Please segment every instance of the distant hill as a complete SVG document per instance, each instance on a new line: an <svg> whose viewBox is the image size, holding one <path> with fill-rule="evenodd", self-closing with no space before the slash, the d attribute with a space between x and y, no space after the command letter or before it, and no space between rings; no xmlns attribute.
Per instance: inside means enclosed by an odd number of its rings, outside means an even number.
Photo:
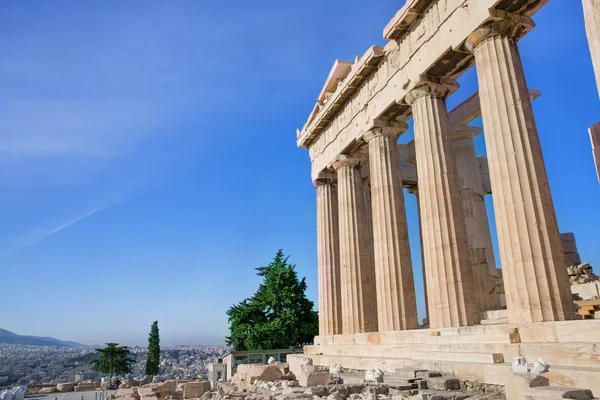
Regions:
<svg viewBox="0 0 600 400"><path fill-rule="evenodd" d="M43 337L20 335L14 333L0 328L0 343L9 344L29 345L42 346L67 347L79 347L81 346L88 347L84 345L79 343L67 341L63 341L56 339L48 337Z"/></svg>

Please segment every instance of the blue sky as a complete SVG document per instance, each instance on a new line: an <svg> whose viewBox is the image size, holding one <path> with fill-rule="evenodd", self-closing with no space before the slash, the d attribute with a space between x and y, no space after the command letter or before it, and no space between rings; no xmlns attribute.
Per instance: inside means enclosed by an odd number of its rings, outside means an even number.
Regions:
<svg viewBox="0 0 600 400"><path fill-rule="evenodd" d="M382 29L404 1L350 2L341 0L289 2L271 0L243 1L105 1L101 2L12 0L0 3L0 265L2 288L0 327L22 334L51 336L93 344L111 341L144 345L151 322L158 319L164 344L221 343L227 332L226 308L252 294L259 282L253 268L266 264L281 247L302 275L307 277L309 297L317 299L315 196L307 151L295 147L295 132L306 120L334 59L352 60L373 44L383 44ZM579 1L553 0L534 17L538 27L519 43L529 86L543 91L534 108L561 231L575 231L581 257L600 268L599 234L600 218L600 188L595 175L587 128L599 120L598 98ZM406 195L418 299L422 301L416 206L414 196ZM449 109L477 90L474 68L460 78L461 89L448 100ZM477 140L478 154L486 153L481 135ZM410 130L400 141L410 140Z"/></svg>

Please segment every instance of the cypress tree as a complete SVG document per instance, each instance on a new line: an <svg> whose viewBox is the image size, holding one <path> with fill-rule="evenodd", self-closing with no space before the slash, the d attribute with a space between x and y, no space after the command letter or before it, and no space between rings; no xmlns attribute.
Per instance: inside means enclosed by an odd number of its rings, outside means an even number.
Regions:
<svg viewBox="0 0 600 400"><path fill-rule="evenodd" d="M151 381L153 377L159 373L160 353L160 341L159 334L158 321L154 321L151 326L151 329L149 334L147 360L145 373L150 377Z"/></svg>

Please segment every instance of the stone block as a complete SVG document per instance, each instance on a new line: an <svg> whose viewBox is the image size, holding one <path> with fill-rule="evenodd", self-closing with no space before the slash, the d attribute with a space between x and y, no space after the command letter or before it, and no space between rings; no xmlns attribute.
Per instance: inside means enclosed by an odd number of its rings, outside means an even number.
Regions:
<svg viewBox="0 0 600 400"><path fill-rule="evenodd" d="M74 391L75 383L71 382L69 383L65 383L57 384L57 388L56 386L57 391L61 392L65 392Z"/></svg>
<svg viewBox="0 0 600 400"><path fill-rule="evenodd" d="M283 374L277 365L257 364L241 364L238 368L236 373L232 379L232 382L239 385L243 383L243 382L251 384L257 380L264 381L273 381L283 379Z"/></svg>
<svg viewBox="0 0 600 400"><path fill-rule="evenodd" d="M154 396L154 392L150 386L149 385L145 385L145 386L138 388L137 392L138 392L139 397L143 398L144 397L149 397Z"/></svg>
<svg viewBox="0 0 600 400"><path fill-rule="evenodd" d="M595 299L600 297L599 289L597 283L598 282L587 282L589 283L577 284L571 285L571 293L578 296L584 300L591 299Z"/></svg>
<svg viewBox="0 0 600 400"><path fill-rule="evenodd" d="M505 384L505 388L506 400L523 400L523 394L533 388L549 386L549 382L546 377L530 374L514 374L514 373L509 376L507 381Z"/></svg>
<svg viewBox="0 0 600 400"><path fill-rule="evenodd" d="M562 399L585 400L590 400L595 399L590 389L584 389L560 387L549 386L547 387L538 387L530 389L524 393L523 399L528 400L539 400Z"/></svg>
<svg viewBox="0 0 600 400"><path fill-rule="evenodd" d="M40 394L44 394L53 393L57 392L57 388L55 387L43 387L45 388L41 388L38 392Z"/></svg>
<svg viewBox="0 0 600 400"><path fill-rule="evenodd" d="M200 398L200 400L212 400L213 398L213 393L209 392L205 392Z"/></svg>
<svg viewBox="0 0 600 400"><path fill-rule="evenodd" d="M198 398L202 396L206 392L211 390L211 386L209 381L197 381L195 382L188 382L183 385L183 398L185 399Z"/></svg>
<svg viewBox="0 0 600 400"><path fill-rule="evenodd" d="M464 393L460 392L451 392L429 391L424 391L421 396L423 400L463 400L471 397L471 394Z"/></svg>
<svg viewBox="0 0 600 400"><path fill-rule="evenodd" d="M116 398L129 397L135 397L135 394L137 394L137 390L135 390L132 388L128 388L124 389L118 389L115 395Z"/></svg>
<svg viewBox="0 0 600 400"><path fill-rule="evenodd" d="M412 369L402 368L398 368L400 369L395 369L394 374L395 375L399 377L410 378L410 379L419 377L423 377L424 376L419 376L419 374L423 374L429 371L424 370Z"/></svg>
<svg viewBox="0 0 600 400"><path fill-rule="evenodd" d="M151 396L141 397L141 399L139 400L159 400L158 396L154 395L155 396Z"/></svg>
<svg viewBox="0 0 600 400"><path fill-rule="evenodd" d="M302 367L295 375L297 380L300 386L307 387L311 386L324 385L328 384L329 380L329 373L328 368L317 366L310 365Z"/></svg>
<svg viewBox="0 0 600 400"><path fill-rule="evenodd" d="M432 378L427 378L427 388L437 390L460 390L460 381L455 378L437 377Z"/></svg>

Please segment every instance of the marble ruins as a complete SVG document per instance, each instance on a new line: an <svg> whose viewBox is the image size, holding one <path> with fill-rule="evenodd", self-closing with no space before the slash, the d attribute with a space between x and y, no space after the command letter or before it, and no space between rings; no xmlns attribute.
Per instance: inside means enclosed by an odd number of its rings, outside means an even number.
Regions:
<svg viewBox="0 0 600 400"><path fill-rule="evenodd" d="M518 355L532 361L541 356L552 367L545 375L552 385L589 388L600 395L600 319L577 319L559 231L531 103L541 93L528 89L517 42L535 27L532 18L549 0L408 0L382 31L387 43L384 47L374 46L352 62L338 60L334 64L305 126L297 132L297 146L309 150L317 199L317 212L320 334L304 353L316 365L338 364L345 368L363 370L378 368L387 373L406 368L438 371L487 384L506 385L512 377L511 362ZM583 0L590 48L600 86L600 0ZM447 111L446 99L459 88L456 79L470 67L476 67L479 91L453 110ZM404 189L418 200L422 254L410 254ZM418 322L412 263L421 256L426 290L427 325ZM489 223L483 198L493 196L500 260L494 258ZM402 146L396 143L412 117L414 140ZM487 158L476 156L473 139L484 134ZM481 114L484 130L468 125ZM598 149L600 130L596 125L592 139ZM291 355L287 357L292 371L299 356Z"/></svg>

